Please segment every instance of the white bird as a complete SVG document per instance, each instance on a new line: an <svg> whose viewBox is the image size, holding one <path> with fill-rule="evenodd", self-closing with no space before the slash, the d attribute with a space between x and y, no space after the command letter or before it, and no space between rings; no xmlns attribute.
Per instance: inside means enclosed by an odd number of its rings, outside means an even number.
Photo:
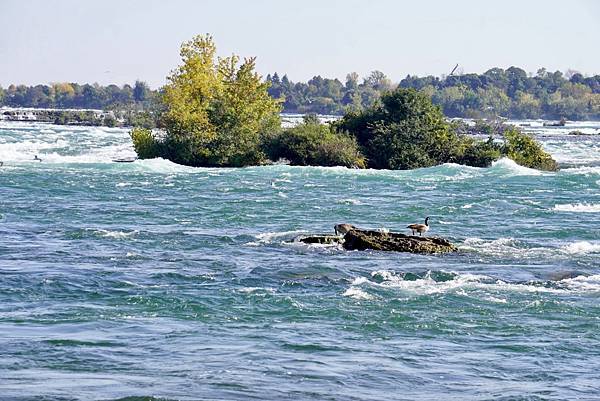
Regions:
<svg viewBox="0 0 600 401"><path fill-rule="evenodd" d="M411 224L406 227L412 230L412 235L414 235L415 231L419 233L421 237L421 235L429 230L429 226L428 221L430 217L426 217L425 222L425 224Z"/></svg>

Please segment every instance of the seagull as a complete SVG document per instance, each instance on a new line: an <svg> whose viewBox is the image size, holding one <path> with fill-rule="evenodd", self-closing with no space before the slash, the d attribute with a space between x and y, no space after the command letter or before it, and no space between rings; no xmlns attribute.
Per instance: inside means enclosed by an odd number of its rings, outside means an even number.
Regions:
<svg viewBox="0 0 600 401"><path fill-rule="evenodd" d="M426 217L425 222L425 224L411 224L406 227L412 230L412 235L414 235L415 231L419 233L421 237L423 233L428 231L429 230L429 226L428 221L430 217Z"/></svg>

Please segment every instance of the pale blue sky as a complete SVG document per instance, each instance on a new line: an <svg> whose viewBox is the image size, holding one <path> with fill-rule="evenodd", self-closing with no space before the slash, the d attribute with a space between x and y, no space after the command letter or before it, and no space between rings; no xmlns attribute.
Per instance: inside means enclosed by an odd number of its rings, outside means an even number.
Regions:
<svg viewBox="0 0 600 401"><path fill-rule="evenodd" d="M293 81L306 80L315 75L344 79L348 72L355 71L363 76L376 69L383 71L395 82L407 75L447 74L457 62L465 72L482 72L494 66L505 68L514 65L533 73L542 66L552 71L574 69L586 74L600 74L600 1L528 1L524 0L472 1L453 0L441 1L422 0L407 2L387 0L313 0L285 1L265 0L148 1L106 0L100 1L0 0L0 85L5 87L11 83L35 84L59 81L121 84L139 79L147 81L152 87L163 85L166 74L179 63L178 49L181 42L199 33L212 33L221 55L257 56L257 70L263 74L276 71L287 74Z"/></svg>

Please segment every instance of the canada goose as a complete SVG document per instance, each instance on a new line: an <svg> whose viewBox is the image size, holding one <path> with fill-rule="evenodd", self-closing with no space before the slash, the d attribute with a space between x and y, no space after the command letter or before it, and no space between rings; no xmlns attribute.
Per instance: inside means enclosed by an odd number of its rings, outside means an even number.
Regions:
<svg viewBox="0 0 600 401"><path fill-rule="evenodd" d="M412 230L412 235L414 235L416 230L422 237L422 233L426 232L429 230L429 226L428 221L430 217L426 217L425 222L425 224L411 224L406 227Z"/></svg>
<svg viewBox="0 0 600 401"><path fill-rule="evenodd" d="M338 224L334 226L334 230L336 235L340 234L343 235L348 232L356 228L355 226L348 224L344 224Z"/></svg>
<svg viewBox="0 0 600 401"><path fill-rule="evenodd" d="M34 159L33 160L37 161L42 162L42 159L37 156L39 155L35 155Z"/></svg>

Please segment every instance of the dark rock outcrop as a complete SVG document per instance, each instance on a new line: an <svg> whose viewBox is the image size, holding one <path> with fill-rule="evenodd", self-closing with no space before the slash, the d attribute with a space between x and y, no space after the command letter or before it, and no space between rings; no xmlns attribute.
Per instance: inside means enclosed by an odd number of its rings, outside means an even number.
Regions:
<svg viewBox="0 0 600 401"><path fill-rule="evenodd" d="M447 240L439 237L427 237L406 235L401 233L385 232L371 230L353 229L345 234L343 238L331 235L316 235L301 237L296 240L301 242L311 244L332 244L341 243L346 250L374 250L419 253L440 253L457 251L457 248Z"/></svg>
<svg viewBox="0 0 600 401"><path fill-rule="evenodd" d="M431 253L452 252L458 249L446 239L435 237L412 236L399 233L386 233L378 231L364 230L352 230L345 234L343 245L345 249L352 250L364 250L368 249L386 251L408 252L415 253Z"/></svg>

